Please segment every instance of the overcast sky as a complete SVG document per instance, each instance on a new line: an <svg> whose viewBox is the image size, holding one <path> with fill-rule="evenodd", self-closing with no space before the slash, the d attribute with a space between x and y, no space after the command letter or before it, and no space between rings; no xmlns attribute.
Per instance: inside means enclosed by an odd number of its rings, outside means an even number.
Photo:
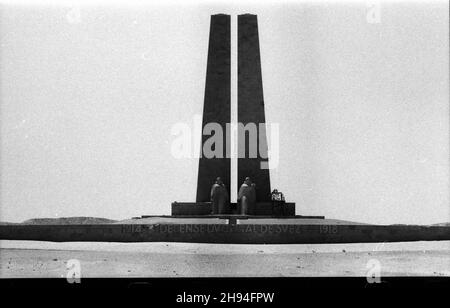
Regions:
<svg viewBox="0 0 450 308"><path fill-rule="evenodd" d="M24 2L0 1L0 87L1 153L0 220L16 222L35 217L92 216L121 219L148 214L170 214L171 201L195 201L198 166L198 159L176 159L171 156L171 126L181 122L193 125L194 115L201 115L203 104L210 15L220 13L232 14L232 102L236 102L236 14L247 13L258 14L266 120L280 125L280 161L277 169L271 170L272 184L297 204L297 214L314 215L372 223L410 223L425 224L449 221L449 13L447 1L405 2L381 2L379 23L368 23L367 15L372 7L363 2L267 2L227 3L193 2L143 5L138 1L117 1L75 6L54 1Z"/></svg>

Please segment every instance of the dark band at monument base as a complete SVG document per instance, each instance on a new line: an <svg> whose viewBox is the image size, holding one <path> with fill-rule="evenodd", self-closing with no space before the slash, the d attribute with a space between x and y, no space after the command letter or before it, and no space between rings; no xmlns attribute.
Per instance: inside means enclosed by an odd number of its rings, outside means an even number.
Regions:
<svg viewBox="0 0 450 308"><path fill-rule="evenodd" d="M205 223L191 224L175 223L166 224L117 224L95 225L0 225L0 239L7 240L28 240L66 242L75 241L80 242L84 241L117 242L183 242L237 244L294 244L380 242L386 242L440 240L450 240L450 234L447 227L429 226L385 226L363 225L329 225L263 224L211 224Z"/></svg>

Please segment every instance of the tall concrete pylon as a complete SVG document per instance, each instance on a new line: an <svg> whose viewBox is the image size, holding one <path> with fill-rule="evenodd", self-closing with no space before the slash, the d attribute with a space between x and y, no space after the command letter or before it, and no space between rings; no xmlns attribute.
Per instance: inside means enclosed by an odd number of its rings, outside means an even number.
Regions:
<svg viewBox="0 0 450 308"><path fill-rule="evenodd" d="M230 80L231 76L230 57L230 15L220 14L211 16L208 54L206 78L202 126L202 130L209 123L217 123L222 127L223 137L223 153L222 158L218 157L209 158L202 155L199 161L196 202L205 202L210 201L210 191L216 177L221 177L229 193L230 189L231 160L227 154L226 140L229 134L226 130L226 123L230 123L231 119L230 92ZM204 144L210 137L202 133L202 149Z"/></svg>
<svg viewBox="0 0 450 308"><path fill-rule="evenodd" d="M243 153L245 150L245 158L238 158L238 185L241 185L246 177L250 177L256 185L256 195L257 201L270 201L270 178L269 169L261 169L261 162L268 162L268 149L266 131L261 65L259 40L257 16L250 14L238 15L238 93L238 123L245 125L255 123L258 132L257 151L256 157L250 158L250 148L249 139L238 134L238 153Z"/></svg>
<svg viewBox="0 0 450 308"><path fill-rule="evenodd" d="M246 177L250 177L256 185L256 195L257 201L270 201L270 177L269 170L261 167L261 162L268 162L267 154L268 152L265 117L258 29L257 16L249 14L238 15L238 88L238 122L245 126L249 124L256 126L256 143L257 152L255 157L251 157L250 144L250 137L248 133L242 135L238 134L238 154L245 153L244 157L238 157L238 185L241 185ZM211 15L209 43L202 128L209 123L217 123L221 126L223 134L223 157L205 157L203 154L199 161L196 202L203 202L210 201L210 190L216 177L221 177L230 194L230 183L231 163L228 145L230 145L230 133L225 125L231 121L230 92L231 88L230 45L230 16L223 14ZM202 134L202 147L211 136Z"/></svg>

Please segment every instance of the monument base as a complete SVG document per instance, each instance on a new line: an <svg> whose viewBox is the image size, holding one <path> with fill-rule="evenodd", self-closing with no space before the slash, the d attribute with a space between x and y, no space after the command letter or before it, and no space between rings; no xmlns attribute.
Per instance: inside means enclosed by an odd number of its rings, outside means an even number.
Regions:
<svg viewBox="0 0 450 308"><path fill-rule="evenodd" d="M62 224L44 225L17 224L5 225L0 225L0 240L26 240L64 242L167 242L194 243L237 244L318 244L380 242L431 241L450 240L450 227L442 226L392 225L369 225L326 219L301 219L285 217L281 219L274 218L264 219L228 217L228 221L224 219L210 218L204 216L200 218L180 218L158 217L129 220L106 224L84 224L66 225Z"/></svg>
<svg viewBox="0 0 450 308"><path fill-rule="evenodd" d="M174 216L193 216L210 215L212 212L212 207L211 202L173 202L171 206L171 214ZM291 217L295 217L295 203L289 202L284 203L282 207L278 206L273 207L271 202L257 202L254 210L251 216L268 216ZM230 209L225 214L239 214L238 208L236 203L230 203Z"/></svg>

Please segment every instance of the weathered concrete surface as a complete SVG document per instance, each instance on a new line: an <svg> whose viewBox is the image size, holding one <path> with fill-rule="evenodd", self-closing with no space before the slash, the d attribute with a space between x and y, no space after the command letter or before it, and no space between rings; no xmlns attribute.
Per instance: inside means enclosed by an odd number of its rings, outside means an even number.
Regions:
<svg viewBox="0 0 450 308"><path fill-rule="evenodd" d="M212 210L212 207L211 202L173 202L171 205L171 214L174 215L207 215L211 214Z"/></svg>
<svg viewBox="0 0 450 308"><path fill-rule="evenodd" d="M261 162L268 162L267 155L268 151L266 129L262 78L257 15L245 14L243 15L238 15L238 123L246 124L255 124L259 135L257 147L258 151L256 158L249 158L249 139L238 135L238 153L245 153L245 158L238 158L237 166L238 170L238 186L241 185L246 177L251 177L256 186L256 195L257 201L270 201L270 178L269 169L261 169Z"/></svg>
<svg viewBox="0 0 450 308"><path fill-rule="evenodd" d="M173 202L171 205L171 211L172 215L190 215L194 216L199 215L209 215L211 212L211 202ZM253 215L260 215L273 216L272 207L271 202L257 202L254 211ZM295 203L289 202L284 203L284 214L278 216L295 216ZM231 203L229 213L239 213L236 203ZM280 212L280 210L277 211Z"/></svg>
<svg viewBox="0 0 450 308"><path fill-rule="evenodd" d="M275 219L270 223L250 222L238 219L237 224L226 224L218 219L204 220L200 219L172 219L170 223L159 222L151 223L123 223L100 225L0 225L0 239L7 240L32 240L61 242L68 241L136 242L178 242L248 244L283 244L379 242L417 241L436 240L450 240L450 227L432 226L391 226L344 224L338 224L325 221L320 224L302 224L301 219L291 222L282 222Z"/></svg>
<svg viewBox="0 0 450 308"><path fill-rule="evenodd" d="M450 241L426 242L337 244L291 245L253 245L170 243L97 243L82 242L60 243L29 241L0 241L0 278L58 278L67 276L67 260L76 259L80 261L82 278L95 277L276 277L325 276L367 276L369 262L378 261L381 267L381 280L387 276L450 276Z"/></svg>
<svg viewBox="0 0 450 308"><path fill-rule="evenodd" d="M206 78L202 129L209 123L217 123L221 126L223 134L223 146L222 158L219 157L211 158L203 156L199 159L199 169L197 183L197 190L196 201L201 202L210 201L210 190L216 178L221 177L230 195L230 185L231 163L230 158L227 158L226 151L226 123L230 123L231 118L230 91L230 80L231 76L230 57L230 15L219 14L211 16L210 32L209 43ZM202 135L202 146L211 137L208 135Z"/></svg>

